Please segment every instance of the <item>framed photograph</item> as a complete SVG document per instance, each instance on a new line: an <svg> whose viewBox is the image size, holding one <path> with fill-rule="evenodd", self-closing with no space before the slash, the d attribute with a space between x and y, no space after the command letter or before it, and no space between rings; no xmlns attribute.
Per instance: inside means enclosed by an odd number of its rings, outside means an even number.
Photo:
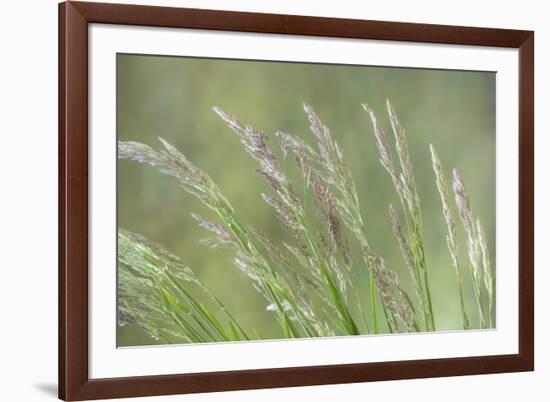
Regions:
<svg viewBox="0 0 550 402"><path fill-rule="evenodd" d="M79 400L526 371L534 370L533 260L534 32L527 31L81 2L59 4L59 398Z"/></svg>

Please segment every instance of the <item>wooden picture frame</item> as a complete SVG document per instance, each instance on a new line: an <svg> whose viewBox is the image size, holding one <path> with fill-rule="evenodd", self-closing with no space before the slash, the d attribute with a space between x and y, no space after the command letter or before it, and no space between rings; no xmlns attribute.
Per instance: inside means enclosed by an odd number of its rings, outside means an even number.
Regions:
<svg viewBox="0 0 550 402"><path fill-rule="evenodd" d="M79 2L70 2L59 4L59 398L66 400L79 400L284 387L511 372L530 371L534 369L534 156L534 32L526 31L312 17L159 7ZM90 379L88 372L88 256L88 27L91 23L198 29L414 42L519 48L519 259L518 263L519 277L519 354L507 355L301 367L101 379Z"/></svg>

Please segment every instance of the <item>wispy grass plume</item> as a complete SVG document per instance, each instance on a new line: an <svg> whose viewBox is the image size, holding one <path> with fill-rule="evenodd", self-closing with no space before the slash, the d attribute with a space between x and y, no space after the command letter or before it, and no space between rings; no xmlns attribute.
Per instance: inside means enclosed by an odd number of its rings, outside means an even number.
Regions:
<svg viewBox="0 0 550 402"><path fill-rule="evenodd" d="M371 252L372 251L366 246L363 251L374 273L376 284L378 290L388 318L391 333L400 332L400 326L403 326L404 332L411 332L418 331L418 326L415 320L413 307L406 293L401 289L398 276L395 272L386 267L384 260Z"/></svg>
<svg viewBox="0 0 550 402"><path fill-rule="evenodd" d="M339 222L338 217L342 221L346 228L352 232L360 244L361 248L369 246L364 223L361 215L359 201L355 184L350 171L345 162L342 151L332 136L328 127L322 123L311 106L304 104L304 108L310 124L310 130L317 142L317 151L298 137L281 132L276 133L279 144L285 156L292 154L307 183L311 183L317 199L322 199L319 194L327 194L326 201L319 203L331 212L325 214L329 222ZM378 334L379 328L376 310L376 300L377 294L374 273L370 268L370 262L363 255L365 266L369 269L370 291L370 314L373 332ZM349 250L347 239L341 235L342 231L339 224L334 226L337 230L338 236L333 236L333 240L338 246L347 265Z"/></svg>
<svg viewBox="0 0 550 402"><path fill-rule="evenodd" d="M479 315L480 327L485 328L492 327L494 320L493 304L495 280L490 265L485 238L479 221L475 221L471 208L470 201L462 178L455 168L453 171L453 188L455 195L456 205L467 236L467 243L468 255L470 263L470 269L475 292ZM488 303L484 302L487 298Z"/></svg>
<svg viewBox="0 0 550 402"><path fill-rule="evenodd" d="M380 162L389 174L398 196L403 210L403 214L407 217L407 224L409 235L409 242L413 260L414 268L415 288L419 294L419 302L423 310L424 320L427 331L435 331L435 323L429 285L428 272L425 259L422 220L420 202L418 194L405 132L399 121L391 103L387 99L386 106L394 137L394 143L399 163L399 171L395 166L385 133L379 124L374 112L366 103L362 105L364 110L368 113L372 123L377 146L380 156ZM402 244L403 239L397 238L398 242Z"/></svg>
<svg viewBox="0 0 550 402"><path fill-rule="evenodd" d="M457 279L459 298L462 315L463 328L466 330L470 328L470 324L466 310L464 300L464 293L462 281L462 274L460 269L459 256L459 248L456 233L456 225L450 206L448 195L447 183L445 177L442 165L434 147L430 143L430 149L432 161L432 165L435 175L437 188L440 196L444 218L447 228L447 244L451 258L453 268L455 272Z"/></svg>
<svg viewBox="0 0 550 402"><path fill-rule="evenodd" d="M234 116L217 107L213 109L227 125L238 135L246 150L260 165L258 172L272 188L276 194L261 194L264 201L273 208L283 227L294 241L295 246L289 249L297 253L298 261L306 263L306 267L319 287L324 289L325 293L320 295L325 304L336 312L338 318L337 325L344 333L352 335L360 334L358 328L347 304L346 295L346 277L343 273L343 268L337 259L323 253L323 249L308 226L303 204L294 190L292 185L282 170L278 161L268 145L268 138L266 134L248 125L243 123ZM320 179L316 178L315 172L310 172L308 176L313 187L319 208L325 218L329 233L337 246L341 247L339 225L332 203L332 196Z"/></svg>

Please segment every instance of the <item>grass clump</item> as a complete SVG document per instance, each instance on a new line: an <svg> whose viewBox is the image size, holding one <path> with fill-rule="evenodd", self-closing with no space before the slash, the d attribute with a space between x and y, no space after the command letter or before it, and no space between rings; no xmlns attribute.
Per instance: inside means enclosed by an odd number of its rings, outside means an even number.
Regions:
<svg viewBox="0 0 550 402"><path fill-rule="evenodd" d="M304 105L314 145L295 135L279 132L274 134L283 158L292 157L305 184L306 194L298 195L276 152L271 148L268 135L217 107L213 110L239 138L245 150L258 164L257 172L269 188L259 196L273 210L287 237L278 244L252 225L243 222L219 187L204 171L187 159L185 155L162 139L159 151L139 142L118 142L118 156L152 166L176 180L184 190L194 196L214 214L215 222L193 212L193 217L199 226L211 234L201 242L211 248L223 248L231 251L233 264L243 273L265 300L267 313L274 312L283 337L290 338L408 332L437 331L425 250L421 206L405 133L389 100L386 105L392 130L397 163L393 159L393 152L373 110L365 103L363 107L371 121L381 164L388 173L399 200L399 211L389 204L389 221L409 275L401 278L370 245L355 183L342 151L328 128L309 105ZM142 236L120 229L118 239L119 323L139 325L152 336L165 342L215 342L261 339L256 329L243 329L221 301L216 298L179 259ZM435 181L434 189L440 196L452 269L457 279L456 298L460 306L463 330L472 329L473 316L466 311L464 289L466 283L471 283L476 297L479 328L492 328L495 323L495 283L485 237L479 219L474 219L462 179L454 169L452 185L457 211L466 232L470 282L466 277L461 267L456 225L443 168L434 148L430 145ZM359 294L353 276L357 272L368 275L369 294ZM410 280L415 296L411 298L401 285ZM353 261L353 247L361 249L361 261ZM311 206L317 212L314 217L307 213ZM203 298L209 300L210 309L202 303Z"/></svg>

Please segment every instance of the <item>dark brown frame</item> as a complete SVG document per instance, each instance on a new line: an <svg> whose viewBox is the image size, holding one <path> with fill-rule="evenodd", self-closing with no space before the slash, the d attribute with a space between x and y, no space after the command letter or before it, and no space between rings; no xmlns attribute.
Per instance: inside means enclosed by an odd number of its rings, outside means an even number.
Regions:
<svg viewBox="0 0 550 402"><path fill-rule="evenodd" d="M59 4L59 398L66 400L78 400L283 387L510 372L534 371L534 200L534 32L527 31L372 21L145 6L75 2ZM506 355L286 368L119 378L89 379L88 371L88 28L89 23L98 23L302 35L506 47L519 49L519 262L519 354Z"/></svg>

